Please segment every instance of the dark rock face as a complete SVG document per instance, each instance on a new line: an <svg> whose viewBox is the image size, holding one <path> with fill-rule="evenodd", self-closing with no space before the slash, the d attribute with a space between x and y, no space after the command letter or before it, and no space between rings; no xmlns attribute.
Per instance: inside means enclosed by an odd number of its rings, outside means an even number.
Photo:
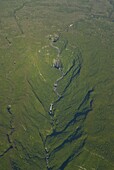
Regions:
<svg viewBox="0 0 114 170"><path fill-rule="evenodd" d="M59 35L55 34L54 35L50 35L49 38L52 42L57 42L59 39Z"/></svg>
<svg viewBox="0 0 114 170"><path fill-rule="evenodd" d="M61 69L62 68L62 64L60 59L54 59L53 62L53 67L58 68L56 69Z"/></svg>

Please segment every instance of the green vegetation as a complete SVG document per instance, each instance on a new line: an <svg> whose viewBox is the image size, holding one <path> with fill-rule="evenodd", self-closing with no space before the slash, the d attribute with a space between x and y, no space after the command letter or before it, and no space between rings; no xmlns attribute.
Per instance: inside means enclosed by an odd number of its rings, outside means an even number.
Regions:
<svg viewBox="0 0 114 170"><path fill-rule="evenodd" d="M34 0L0 0L0 91L0 170L92 170L114 170L114 112L114 81L113 77L114 73L114 37L114 0L63 0L59 1L47 0L38 1ZM61 67L53 67L53 61L59 61Z"/></svg>

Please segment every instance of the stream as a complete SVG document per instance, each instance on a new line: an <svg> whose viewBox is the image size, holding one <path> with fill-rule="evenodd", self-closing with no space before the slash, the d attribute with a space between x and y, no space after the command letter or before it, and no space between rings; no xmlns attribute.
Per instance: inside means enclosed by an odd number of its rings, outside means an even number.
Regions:
<svg viewBox="0 0 114 170"><path fill-rule="evenodd" d="M82 66L82 55L79 55L82 53L78 53L80 54L76 56L78 58L74 59L69 69L64 73L61 67L62 66L57 67L54 65L53 64L53 68L58 70L59 72L60 70L61 76L54 82L53 86L53 90L55 93L58 99L56 101L52 101L50 104L49 108L49 112L48 112L51 118L52 122L51 124L53 131L50 135L46 136L46 138L44 141L45 157L47 170L51 170L54 169L50 167L49 163L49 159L57 152L64 147L67 143L71 143L73 140L77 140L78 139L82 136L83 132L83 129L81 124L73 133L71 133L65 140L64 138L63 142L51 151L50 152L47 146L48 137L49 138L54 137L63 133L65 133L66 130L79 119L83 121L82 122L84 121L87 115L92 109L92 104L93 100L91 100L89 101L91 93L95 90L94 89L90 89L85 96L82 101L77 111L72 118L72 119L67 122L65 127L60 131L56 131L55 126L56 128L56 122L54 112L54 106L63 96L67 89L70 85L73 79L78 77L80 75L80 71ZM73 151L69 157L64 161L62 165L60 165L59 170L63 170L72 159L80 152L85 143L86 139L86 137L79 145L77 149ZM59 94L58 89L58 85L61 80L71 72L72 73L70 78L69 78L67 83L64 88L62 94ZM60 60L61 56L61 51L59 47L55 46L56 41L50 40L50 46L56 50L57 51L57 55L55 61L56 61ZM81 107L88 102L89 106L81 110ZM74 24L69 24L71 25L67 27L67 33L69 30L69 28ZM59 37L57 41L58 41L60 37Z"/></svg>
<svg viewBox="0 0 114 170"><path fill-rule="evenodd" d="M59 100L60 97L61 99L61 94L59 94L58 90L57 92L58 82L64 78L64 74L61 68L58 68L58 69L61 73L61 77L60 77L55 81L53 85L53 89ZM45 157L47 170L50 170L49 163L49 151L47 147L46 146L46 139L44 144L45 146ZM54 104L53 101L50 105L49 112L48 112L51 117L51 118L53 122L52 121L52 126L54 126L54 115L53 108ZM59 59L60 59L60 52L61 52L59 48L56 46L55 46L53 41L51 39L50 46L56 50L57 51L57 55L56 60ZM56 67L55 69L57 69Z"/></svg>
<svg viewBox="0 0 114 170"><path fill-rule="evenodd" d="M59 98L56 100L60 100L61 97L62 99L62 95L60 94L59 93L57 89L58 85L58 84L64 77L67 73L68 72L64 73L61 67L57 67L59 68L53 66L54 68L61 72L61 76L54 82L53 86L53 90L57 96ZM49 108L49 112L48 112L51 117L53 130L53 135L55 134L56 136L56 133L54 127L55 122L54 117L54 113L53 109L54 107L54 103L56 103L56 101L51 103ZM49 158L50 154L49 156L49 151L47 147L46 146L47 137L44 142L45 152L45 157L47 170L51 170L50 166L49 165ZM61 52L60 48L56 46L55 45L56 41L55 43L53 40L50 40L50 46L56 50L57 51L57 55L55 60L60 60L60 59L61 55L60 57ZM58 41L60 37L58 37L57 41ZM67 30L68 32L68 29Z"/></svg>

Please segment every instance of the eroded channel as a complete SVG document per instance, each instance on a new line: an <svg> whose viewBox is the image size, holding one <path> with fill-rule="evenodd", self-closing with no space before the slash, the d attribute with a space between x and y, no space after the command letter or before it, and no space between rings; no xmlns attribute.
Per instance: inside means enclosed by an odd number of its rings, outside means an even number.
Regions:
<svg viewBox="0 0 114 170"><path fill-rule="evenodd" d="M46 164L47 170L51 170L54 169L50 164L50 159L59 151L64 148L65 145L72 142L72 141L77 140L82 137L83 133L83 128L80 126L72 133L63 140L57 147L50 151L50 149L48 149L48 145L49 141L55 137L59 136L63 134L74 124L81 119L82 122L82 124L85 119L87 115L92 109L92 104L93 100L90 99L90 96L94 89L90 89L85 96L85 97L82 101L79 107L78 106L78 111L75 113L73 117L66 125L61 131L57 131L56 128L56 121L54 117L55 117L54 108L59 101L63 98L64 98L64 93L65 93L75 77L76 79L80 74L82 63L82 57L80 52L79 56L78 54L74 60L73 58L72 64L68 70L64 73L62 68L63 64L61 64L61 51L58 46L55 45L58 40L59 42L60 37L58 36L54 37L51 37L50 40L50 46L56 50L57 51L57 55L56 58L53 63L53 68L58 70L61 74L61 76L54 82L53 86L53 90L55 93L58 99L56 101L52 101L52 103L50 103L49 110L49 112L48 112L50 116L52 121L51 125L52 125L53 132L49 135L48 135L44 141L45 155ZM73 158L79 154L85 143L86 139L86 136L85 139L81 142L77 149L72 152L70 156L58 167L59 170L63 170ZM64 88L61 94L60 94L58 90L59 82L63 81L64 79L69 73L72 73L70 78ZM89 102L89 103L88 107L81 110L80 108L87 102ZM67 32L69 31L69 27L68 26Z"/></svg>

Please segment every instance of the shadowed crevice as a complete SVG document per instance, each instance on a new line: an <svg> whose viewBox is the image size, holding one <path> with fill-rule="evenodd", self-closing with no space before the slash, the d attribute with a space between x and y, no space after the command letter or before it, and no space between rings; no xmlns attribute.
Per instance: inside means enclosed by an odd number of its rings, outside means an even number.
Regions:
<svg viewBox="0 0 114 170"><path fill-rule="evenodd" d="M79 149L74 150L70 156L66 159L58 169L59 170L64 170L67 165L76 157L79 156L79 155L82 151L83 146L84 147L86 140L85 138L81 143L79 147L77 148Z"/></svg>
<svg viewBox="0 0 114 170"><path fill-rule="evenodd" d="M29 84L34 95L40 103L42 106L45 112L47 112L43 103L38 95L38 93L37 95L32 85L28 79L28 84Z"/></svg>

